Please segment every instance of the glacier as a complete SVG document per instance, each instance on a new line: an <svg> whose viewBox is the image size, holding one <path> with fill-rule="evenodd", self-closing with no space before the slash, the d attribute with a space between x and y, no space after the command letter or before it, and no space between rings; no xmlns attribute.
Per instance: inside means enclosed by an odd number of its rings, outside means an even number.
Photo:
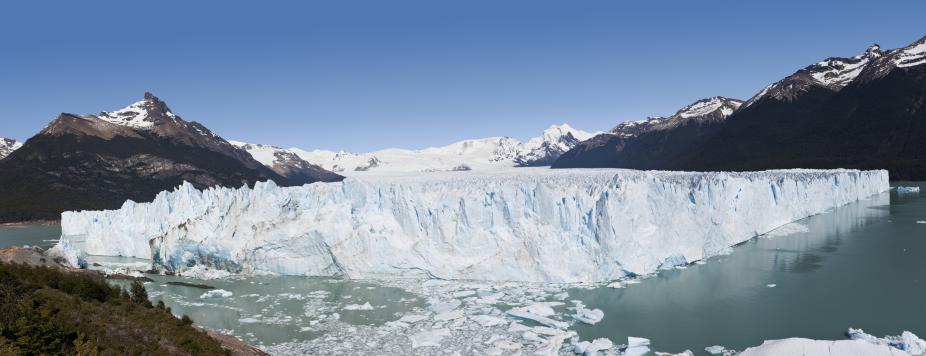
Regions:
<svg viewBox="0 0 926 356"><path fill-rule="evenodd" d="M756 172L672 172L613 169L560 170L522 168L499 172L450 172L349 178L343 181L282 188L268 181L251 187L197 189L186 182L173 191L160 192L151 203L126 202L119 210L62 213L62 242L81 247L86 254L150 259L156 268L177 273L204 267L238 273L263 273L360 278L425 277L430 278L563 283L602 282L646 274L723 253L732 246L802 218L889 190L887 170L783 170Z"/></svg>

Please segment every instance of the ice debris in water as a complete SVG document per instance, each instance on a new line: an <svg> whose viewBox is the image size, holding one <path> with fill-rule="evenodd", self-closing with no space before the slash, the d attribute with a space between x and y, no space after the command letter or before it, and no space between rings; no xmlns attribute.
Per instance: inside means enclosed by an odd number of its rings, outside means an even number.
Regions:
<svg viewBox="0 0 926 356"><path fill-rule="evenodd" d="M777 286L777 284L773 283L769 283L771 284L767 284L766 287L771 288L773 288Z"/></svg>
<svg viewBox="0 0 926 356"><path fill-rule="evenodd" d="M343 307L344 310L372 310L375 308L368 302L367 302L363 304L349 304Z"/></svg>
<svg viewBox="0 0 926 356"><path fill-rule="evenodd" d="M712 345L714 346L705 347L705 351L712 355L719 355L723 354L726 350L723 346L719 345Z"/></svg>
<svg viewBox="0 0 926 356"><path fill-rule="evenodd" d="M874 336L866 333L861 329L850 328L847 333L849 338L855 340L862 340L877 345L886 345L906 352L912 355L921 355L926 354L926 342L913 333L908 331L903 331L901 335L897 336L887 336L880 338Z"/></svg>
<svg viewBox="0 0 926 356"><path fill-rule="evenodd" d="M441 340L445 337L451 336L450 330L446 328L441 328L437 329L417 333L409 337L412 343L412 348L425 347L435 347L440 346Z"/></svg>
<svg viewBox="0 0 926 356"><path fill-rule="evenodd" d="M177 273L181 276L199 279L207 280L225 278L233 275L232 273L225 270L210 268L204 265L196 265Z"/></svg>
<svg viewBox="0 0 926 356"><path fill-rule="evenodd" d="M919 193L920 191L920 187L916 186L909 187L903 186L897 186L896 190L898 194L912 194Z"/></svg>
<svg viewBox="0 0 926 356"><path fill-rule="evenodd" d="M207 291L201 295L200 296L201 299L216 298L225 298L230 297L234 294L233 293L229 291L221 289L215 289Z"/></svg>

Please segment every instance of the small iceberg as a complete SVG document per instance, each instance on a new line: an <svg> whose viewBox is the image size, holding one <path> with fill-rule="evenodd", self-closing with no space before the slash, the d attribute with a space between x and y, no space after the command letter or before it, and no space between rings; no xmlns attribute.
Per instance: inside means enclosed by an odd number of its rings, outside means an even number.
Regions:
<svg viewBox="0 0 926 356"><path fill-rule="evenodd" d="M604 316L604 312L599 309L589 309L578 307L574 316L574 319L587 324L592 325L596 324L602 320Z"/></svg>
<svg viewBox="0 0 926 356"><path fill-rule="evenodd" d="M215 289L207 291L200 296L201 299L218 298L225 298L230 297L234 294L233 293L229 291L221 289Z"/></svg>
<svg viewBox="0 0 926 356"><path fill-rule="evenodd" d="M896 189L898 194L918 194L920 191L920 187L916 186L911 187L899 186Z"/></svg>
<svg viewBox="0 0 926 356"><path fill-rule="evenodd" d="M599 338L590 342L588 341L582 341L574 344L573 346L576 354L585 355L598 355L598 351L605 351L610 349L613 347L613 343L609 339L605 338Z"/></svg>
<svg viewBox="0 0 926 356"><path fill-rule="evenodd" d="M531 320L539 323L543 325L555 328L564 329L568 327L568 323L548 318L544 316L529 312L523 308L514 308L507 311L507 314L519 318Z"/></svg>
<svg viewBox="0 0 926 356"><path fill-rule="evenodd" d="M646 354L650 351L649 347L650 343L649 339L638 337L628 337L628 342L626 350L624 351L623 355L628 356L641 356Z"/></svg>
<svg viewBox="0 0 926 356"><path fill-rule="evenodd" d="M724 346L718 345L712 345L714 346L705 347L705 351L712 355L720 355L727 351Z"/></svg>

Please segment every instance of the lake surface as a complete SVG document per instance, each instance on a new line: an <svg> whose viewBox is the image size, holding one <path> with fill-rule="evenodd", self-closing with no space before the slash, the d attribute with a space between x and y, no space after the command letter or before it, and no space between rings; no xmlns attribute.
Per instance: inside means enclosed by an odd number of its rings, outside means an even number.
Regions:
<svg viewBox="0 0 926 356"><path fill-rule="evenodd" d="M596 326L576 326L583 338L606 337L619 340L628 336L645 336L662 350L678 352L690 347L694 351L716 344L739 350L759 344L764 340L797 337L824 339L843 339L849 327L862 328L875 335L896 335L905 329L926 336L926 199L921 195L899 195L892 193L842 207L831 212L814 216L782 229L794 232L786 236L773 236L754 239L734 248L733 254L711 258L702 265L692 265L683 270L667 271L624 289L601 288L592 290L576 289L570 291L570 297L583 300L587 305L605 310L606 317ZM897 183L901 185L926 187L924 183Z"/></svg>
<svg viewBox="0 0 926 356"><path fill-rule="evenodd" d="M7 227L0 227L0 248L4 247L29 245L30 246L38 246L44 249L52 247L58 240L61 234L61 230L60 225L23 225L25 226Z"/></svg>
<svg viewBox="0 0 926 356"><path fill-rule="evenodd" d="M703 263L667 271L619 289L604 287L566 289L569 300L579 300L589 307L603 309L606 317L597 325L576 324L571 327L584 340L603 337L622 344L628 335L651 338L655 350L677 352L688 349L702 355L706 346L719 345L738 350L761 344L763 340L796 337L842 340L848 327L862 328L875 335L898 334L905 329L926 337L926 214L926 195L897 195L894 191L859 202L782 227L774 232L735 247L730 255L713 257ZM427 297L380 283L318 278L261 276L203 281L189 278L153 275L154 282L146 284L153 301L162 300L178 314L188 314L199 324L241 337L246 342L264 346L324 338L332 330L325 321L336 320L340 330L351 325L374 326L395 320L406 313L423 311ZM27 244L45 246L61 232L55 225L0 230L0 246ZM205 284L233 293L227 297L204 297L205 289L169 284L170 280ZM128 266L145 262L110 258L91 258L109 267ZM559 306L557 318L567 320L569 313ZM897 183L897 185L926 187L923 183ZM498 289L482 287L487 293Z"/></svg>

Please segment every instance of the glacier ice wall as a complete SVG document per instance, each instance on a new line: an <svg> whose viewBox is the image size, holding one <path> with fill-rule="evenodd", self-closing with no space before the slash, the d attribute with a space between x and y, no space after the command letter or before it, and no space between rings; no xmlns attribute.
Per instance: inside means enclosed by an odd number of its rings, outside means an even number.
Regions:
<svg viewBox="0 0 926 356"><path fill-rule="evenodd" d="M215 188L199 191L189 184L160 194L150 203L127 202L118 210L62 213L62 238L83 237L85 253L150 258L158 267L174 272L201 265L243 273L277 273L291 275L337 275L355 278L426 276L439 278L560 282L606 281L700 260L781 225L889 190L887 171L828 170L789 170L736 173L709 173L641 171L615 169L589 170L522 169L494 174L462 172L413 176L349 178L341 182L282 188L270 183L259 183L252 189Z"/></svg>

